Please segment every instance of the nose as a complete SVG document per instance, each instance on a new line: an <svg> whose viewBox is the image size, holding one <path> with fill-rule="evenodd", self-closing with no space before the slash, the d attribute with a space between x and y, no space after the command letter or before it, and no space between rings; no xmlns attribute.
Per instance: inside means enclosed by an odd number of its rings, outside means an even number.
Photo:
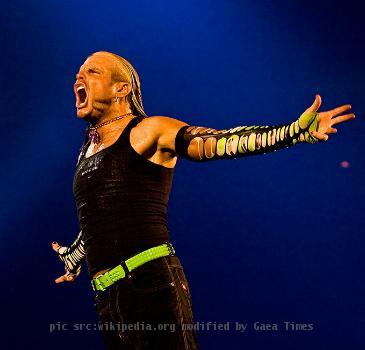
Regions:
<svg viewBox="0 0 365 350"><path fill-rule="evenodd" d="M85 80L85 78L84 74L80 72L81 73L76 74L76 82Z"/></svg>

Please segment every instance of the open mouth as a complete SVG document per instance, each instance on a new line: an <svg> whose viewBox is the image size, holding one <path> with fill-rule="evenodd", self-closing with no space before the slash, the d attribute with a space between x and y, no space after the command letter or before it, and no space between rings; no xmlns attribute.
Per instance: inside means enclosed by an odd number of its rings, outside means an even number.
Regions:
<svg viewBox="0 0 365 350"><path fill-rule="evenodd" d="M76 108L81 108L85 107L87 103L87 99L88 95L87 93L86 86L83 84L78 84L76 85L75 85L74 89L76 96Z"/></svg>

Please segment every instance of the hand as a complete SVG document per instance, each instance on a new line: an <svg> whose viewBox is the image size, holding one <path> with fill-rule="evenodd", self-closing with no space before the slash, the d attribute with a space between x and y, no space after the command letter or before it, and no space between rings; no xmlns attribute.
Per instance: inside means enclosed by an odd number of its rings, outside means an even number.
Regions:
<svg viewBox="0 0 365 350"><path fill-rule="evenodd" d="M67 282L73 282L79 275L81 271L81 266L77 266L79 267L75 271L71 272L65 264L65 274L55 279L55 283L60 284L58 283ZM64 264L64 259L62 259L62 255L67 249L67 247L60 246L57 242L52 242L52 246L53 250L57 253L60 259Z"/></svg>
<svg viewBox="0 0 365 350"><path fill-rule="evenodd" d="M335 125L355 118L355 115L352 113L346 114L342 114L352 108L351 105L347 104L333 109L331 110L318 113L318 131L314 130L310 132L312 136L316 138L320 141L328 141L328 134L337 133L337 129L332 127ZM314 103L303 114L310 115L315 114L321 105L321 96L317 94Z"/></svg>

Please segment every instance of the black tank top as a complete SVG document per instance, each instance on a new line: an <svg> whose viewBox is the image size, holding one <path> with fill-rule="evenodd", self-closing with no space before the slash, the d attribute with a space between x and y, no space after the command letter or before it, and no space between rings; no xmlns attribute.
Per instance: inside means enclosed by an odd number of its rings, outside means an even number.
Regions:
<svg viewBox="0 0 365 350"><path fill-rule="evenodd" d="M79 160L73 182L73 191L76 203L80 227L83 232L86 251L86 259L90 276L101 270L115 266L125 259L141 251L169 240L169 236L167 220L167 206L173 177L174 169L155 164L137 153L130 144L130 130L144 118L138 116L130 120L115 143L91 156L85 158L86 144Z"/></svg>

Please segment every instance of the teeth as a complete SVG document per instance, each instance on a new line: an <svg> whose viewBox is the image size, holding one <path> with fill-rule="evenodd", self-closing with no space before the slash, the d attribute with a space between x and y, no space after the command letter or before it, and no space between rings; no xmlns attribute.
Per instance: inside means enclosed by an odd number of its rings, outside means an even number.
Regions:
<svg viewBox="0 0 365 350"><path fill-rule="evenodd" d="M87 104L87 95L86 86L83 84L77 86L75 91L76 93L76 108L82 108L86 106ZM79 93L82 90L85 92L81 94ZM83 99L83 102L81 102L81 99Z"/></svg>

